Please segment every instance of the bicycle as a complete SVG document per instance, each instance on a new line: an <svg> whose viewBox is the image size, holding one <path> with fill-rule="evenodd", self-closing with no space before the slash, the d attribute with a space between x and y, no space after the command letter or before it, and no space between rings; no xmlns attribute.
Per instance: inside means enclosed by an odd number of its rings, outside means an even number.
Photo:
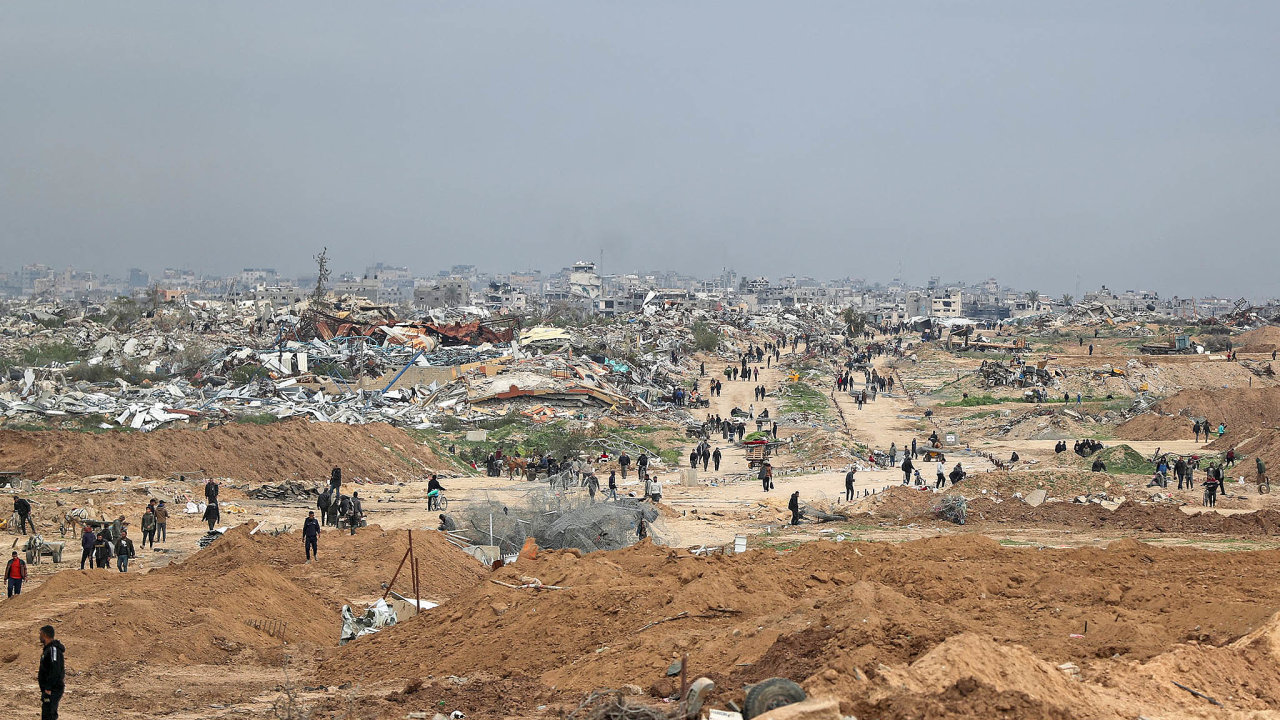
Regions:
<svg viewBox="0 0 1280 720"><path fill-rule="evenodd" d="M428 499L431 503L432 511L436 511L443 512L447 510L448 505L448 501L445 495L437 491L437 494L433 496L429 494Z"/></svg>

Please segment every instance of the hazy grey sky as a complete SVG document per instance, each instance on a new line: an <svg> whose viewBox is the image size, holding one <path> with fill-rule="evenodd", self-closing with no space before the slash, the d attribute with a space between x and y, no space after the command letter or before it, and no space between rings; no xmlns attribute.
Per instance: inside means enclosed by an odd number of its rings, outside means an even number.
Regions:
<svg viewBox="0 0 1280 720"><path fill-rule="evenodd" d="M605 251L606 270L673 267L708 275L726 265L743 274L890 277L998 278L1015 285L1074 292L1075 285L1154 288L1168 294L1275 295L1280 175L1280 2L1120 2L645 2L9 2L0 7L0 267L37 262L108 270L179 265L220 272L257 265L304 272L318 247L327 244L339 270L384 260L425 272L467 261L490 270L561 266Z"/></svg>

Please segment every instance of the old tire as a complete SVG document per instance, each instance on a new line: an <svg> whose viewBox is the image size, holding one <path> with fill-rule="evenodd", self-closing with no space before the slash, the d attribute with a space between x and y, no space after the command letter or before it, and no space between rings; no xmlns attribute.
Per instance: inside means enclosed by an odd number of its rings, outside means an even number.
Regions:
<svg viewBox="0 0 1280 720"><path fill-rule="evenodd" d="M36 564L36 552L32 550L26 550L25 555L26 564L31 565Z"/></svg>
<svg viewBox="0 0 1280 720"><path fill-rule="evenodd" d="M60 548L55 548L52 554L52 558L54 563L61 563L62 559L63 550Z"/></svg>
<svg viewBox="0 0 1280 720"><path fill-rule="evenodd" d="M748 720L776 708L797 703L806 699L805 691L793 681L783 678L769 678L751 687L746 694L744 702L744 719Z"/></svg>

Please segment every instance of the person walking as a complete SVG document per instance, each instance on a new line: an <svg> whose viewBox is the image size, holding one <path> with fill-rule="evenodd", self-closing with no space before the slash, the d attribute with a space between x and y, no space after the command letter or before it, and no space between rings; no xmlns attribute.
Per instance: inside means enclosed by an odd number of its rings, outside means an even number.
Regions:
<svg viewBox="0 0 1280 720"><path fill-rule="evenodd" d="M208 528L210 533L214 532L215 526L220 520L220 510L217 503L213 502L208 504L203 514L202 519L208 523Z"/></svg>
<svg viewBox="0 0 1280 720"><path fill-rule="evenodd" d="M608 488L610 499L617 501L617 476L615 471L611 471L608 481Z"/></svg>
<svg viewBox="0 0 1280 720"><path fill-rule="evenodd" d="M39 629L39 637L43 647L38 672L38 684L41 691L41 720L58 720L58 706L65 690L65 649L60 641L55 639L55 630L51 625L45 625Z"/></svg>
<svg viewBox="0 0 1280 720"><path fill-rule="evenodd" d="M27 568L25 560L19 557L17 551L13 551L11 559L7 564L4 575L6 580L7 592L7 597L11 598L16 595L20 595L23 581L27 578Z"/></svg>
<svg viewBox="0 0 1280 720"><path fill-rule="evenodd" d="M31 509L30 502L24 498L15 496L13 502L14 512L17 514L19 522L19 535L27 534L26 530L29 524L32 535L36 532L34 522L30 519Z"/></svg>
<svg viewBox="0 0 1280 720"><path fill-rule="evenodd" d="M127 531L122 530L116 544L117 569L122 573L127 572L128 568L129 560L135 557L135 552L133 542L127 535Z"/></svg>
<svg viewBox="0 0 1280 720"><path fill-rule="evenodd" d="M111 544L104 529L95 536L94 553L97 569L107 569L112 552Z"/></svg>
<svg viewBox="0 0 1280 720"><path fill-rule="evenodd" d="M772 477L772 468L770 463L764 462L761 466L758 475L758 477L762 482L763 491L767 493L773 488Z"/></svg>
<svg viewBox="0 0 1280 720"><path fill-rule="evenodd" d="M333 497L338 497L342 480L342 473L340 468L334 467L331 472L329 487L332 492Z"/></svg>
<svg viewBox="0 0 1280 720"><path fill-rule="evenodd" d="M153 548L156 529L156 518L153 509L149 506L144 512L140 524L142 535L142 548L146 549L149 542Z"/></svg>
<svg viewBox="0 0 1280 720"><path fill-rule="evenodd" d="M631 464L631 458L624 450L618 459L619 467L623 481L627 478L627 472Z"/></svg>
<svg viewBox="0 0 1280 720"><path fill-rule="evenodd" d="M943 489L946 485L946 473L944 465L941 459L939 459L936 464L936 474L935 489Z"/></svg>
<svg viewBox="0 0 1280 720"><path fill-rule="evenodd" d="M711 456L714 468L714 471L718 472L722 458L722 452L717 446L712 453Z"/></svg>
<svg viewBox="0 0 1280 720"><path fill-rule="evenodd" d="M791 512L791 521L790 523L793 527L799 525L800 520L799 497L799 491L795 491L790 497L788 504L788 508Z"/></svg>
<svg viewBox="0 0 1280 720"><path fill-rule="evenodd" d="M911 442L911 446L910 457L913 459L918 457L917 443L917 439L913 438Z"/></svg>
<svg viewBox="0 0 1280 720"><path fill-rule="evenodd" d="M310 511L307 518L304 522L302 530L304 541L304 550L307 563L311 563L314 558L318 557L318 536L321 530L319 521L316 519L314 511Z"/></svg>
<svg viewBox="0 0 1280 720"><path fill-rule="evenodd" d="M846 502L851 502L854 498L855 468L851 466L845 477L845 498Z"/></svg>
<svg viewBox="0 0 1280 720"><path fill-rule="evenodd" d="M904 459L901 465L901 469L904 477L902 485L910 485L911 476L914 466L910 457Z"/></svg>
<svg viewBox="0 0 1280 720"><path fill-rule="evenodd" d="M1220 481L1218 477L1221 472L1221 468L1217 466L1210 466L1206 474L1206 478L1203 484L1204 490L1204 495L1203 504L1208 507L1216 507L1216 497Z"/></svg>
<svg viewBox="0 0 1280 720"><path fill-rule="evenodd" d="M167 541L167 522L169 515L168 509L164 501L160 501L157 505L154 512L156 523L155 539L157 539L162 543Z"/></svg>
<svg viewBox="0 0 1280 720"><path fill-rule="evenodd" d="M80 570L85 569L85 564L87 560L91 570L94 566L94 551L96 543L96 535L90 527L85 526L81 535L82 555L80 563Z"/></svg>
<svg viewBox="0 0 1280 720"><path fill-rule="evenodd" d="M889 451L889 461L890 465L896 465L897 463L896 457L897 451L896 443L892 442Z"/></svg>
<svg viewBox="0 0 1280 720"><path fill-rule="evenodd" d="M212 479L208 479L204 488L204 496L207 504L216 504L218 501L219 492L220 488L216 480Z"/></svg>

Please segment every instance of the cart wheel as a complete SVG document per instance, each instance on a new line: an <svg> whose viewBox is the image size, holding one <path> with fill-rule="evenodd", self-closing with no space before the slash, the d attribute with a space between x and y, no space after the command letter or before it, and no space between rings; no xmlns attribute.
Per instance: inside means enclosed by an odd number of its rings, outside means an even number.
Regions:
<svg viewBox="0 0 1280 720"><path fill-rule="evenodd" d="M797 703L806 699L806 695L803 689L793 681L783 678L769 678L753 686L748 690L744 702L744 718L748 720L773 709Z"/></svg>
<svg viewBox="0 0 1280 720"><path fill-rule="evenodd" d="M52 555L53 563L62 563L62 549L55 549Z"/></svg>
<svg viewBox="0 0 1280 720"><path fill-rule="evenodd" d="M37 564L37 559L38 555L35 551L31 550L27 550L25 553L25 558L28 565Z"/></svg>
<svg viewBox="0 0 1280 720"><path fill-rule="evenodd" d="M1269 479L1259 484L1258 489L1260 494L1269 494L1270 488Z"/></svg>

